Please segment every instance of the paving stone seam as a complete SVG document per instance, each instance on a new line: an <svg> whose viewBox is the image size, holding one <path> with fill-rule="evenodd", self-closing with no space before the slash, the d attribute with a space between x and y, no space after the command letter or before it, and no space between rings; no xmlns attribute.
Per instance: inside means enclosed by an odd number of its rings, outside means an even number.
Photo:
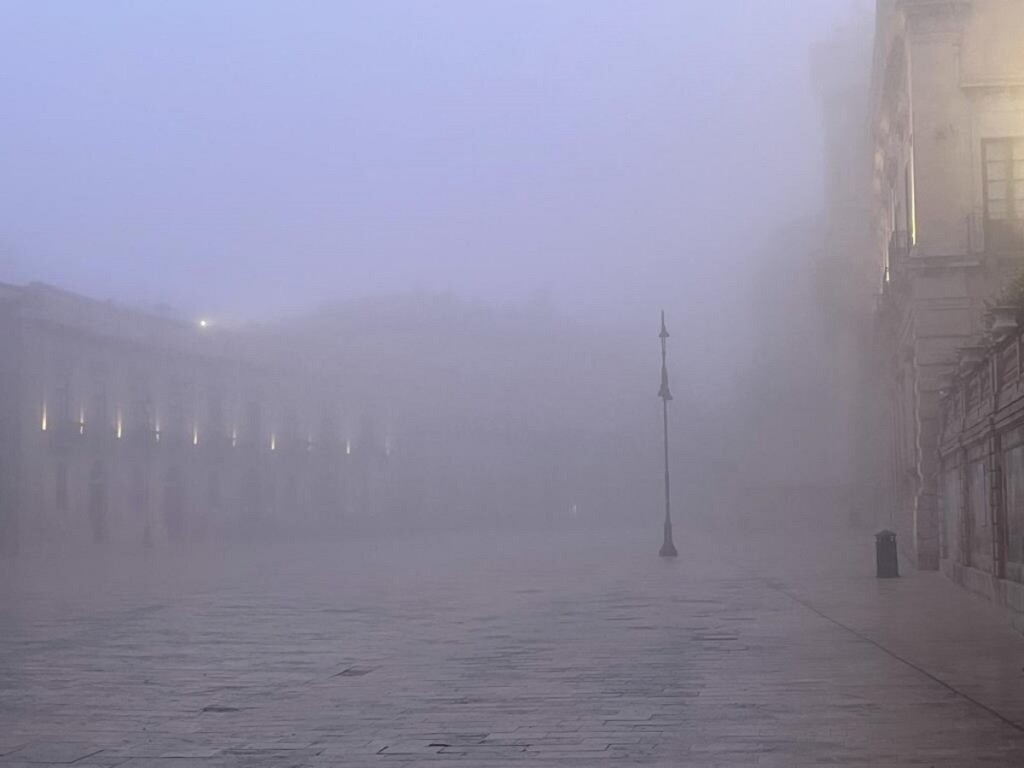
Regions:
<svg viewBox="0 0 1024 768"><path fill-rule="evenodd" d="M1024 725L1019 723L937 676L918 664L888 648L871 637L831 616L807 601L790 592L782 583L772 579L758 576L756 578L768 587L850 634L867 643L899 662L910 668L959 697L965 700L1019 732L1024 733Z"/></svg>

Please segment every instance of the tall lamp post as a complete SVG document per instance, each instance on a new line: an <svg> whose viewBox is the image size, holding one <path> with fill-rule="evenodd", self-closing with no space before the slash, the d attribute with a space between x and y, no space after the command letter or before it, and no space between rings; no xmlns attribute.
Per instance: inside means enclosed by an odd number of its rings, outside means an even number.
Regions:
<svg viewBox="0 0 1024 768"><path fill-rule="evenodd" d="M659 336L661 344L662 365L661 374L661 385L658 395L662 400L663 404L664 471L665 512L663 543L659 552L660 557L676 557L678 553L673 542L670 508L670 484L669 461L668 424L668 402L673 399L670 391L667 366L667 340L670 335L666 329L664 309L661 313L661 328Z"/></svg>

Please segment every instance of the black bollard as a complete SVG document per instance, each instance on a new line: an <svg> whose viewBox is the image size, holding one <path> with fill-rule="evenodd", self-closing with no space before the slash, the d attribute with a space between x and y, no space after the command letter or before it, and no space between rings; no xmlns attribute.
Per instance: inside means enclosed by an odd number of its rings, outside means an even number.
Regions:
<svg viewBox="0 0 1024 768"><path fill-rule="evenodd" d="M898 557L896 539L896 533L885 529L876 534L876 578L899 578Z"/></svg>

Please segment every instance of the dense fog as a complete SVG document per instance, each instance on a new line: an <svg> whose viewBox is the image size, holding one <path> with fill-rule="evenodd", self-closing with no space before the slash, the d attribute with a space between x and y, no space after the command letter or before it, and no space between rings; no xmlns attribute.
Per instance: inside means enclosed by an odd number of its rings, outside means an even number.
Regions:
<svg viewBox="0 0 1024 768"><path fill-rule="evenodd" d="M851 491L867 470L855 464L859 363L867 352L866 322L878 277L859 255L867 236L851 214L866 205L866 116L872 24L866 4L806 1L786 4L592 3L311 4L288 9L270 4L109 4L47 11L32 3L7 6L0 91L10 108L0 134L9 151L0 222L0 277L11 283L37 281L188 322L210 317L211 333L249 335L251 344L285 352L298 377L330 371L343 383L337 405L348 439L383 445L389 465L371 510L384 528L623 523L658 524L661 501L658 311L668 311L672 463L679 515L713 526L828 504L833 515L856 516L867 500Z"/></svg>
<svg viewBox="0 0 1024 768"><path fill-rule="evenodd" d="M1019 0L713 0L97 0L74 3L3 0L0 20L0 768L58 764L118 768L380 765L726 765L1024 765L1019 633L1024 580L1024 278L994 306L987 297L1024 251L1024 63L1014 45L1024 27Z"/></svg>

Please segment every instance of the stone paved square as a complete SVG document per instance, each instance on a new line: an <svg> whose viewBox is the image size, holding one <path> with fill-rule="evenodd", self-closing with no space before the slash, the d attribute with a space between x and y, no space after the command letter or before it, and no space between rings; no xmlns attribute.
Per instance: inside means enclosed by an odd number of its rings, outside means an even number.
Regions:
<svg viewBox="0 0 1024 768"><path fill-rule="evenodd" d="M707 540L683 535L679 560L658 560L649 534L432 537L181 553L165 552L65 561L19 559L4 564L0 624L0 766L54 764L164 768L240 766L555 765L766 766L1024 766L1023 641L1005 616L933 574L911 574L898 582L878 583L847 542L835 545L830 569L779 565L766 546L726 550Z"/></svg>

